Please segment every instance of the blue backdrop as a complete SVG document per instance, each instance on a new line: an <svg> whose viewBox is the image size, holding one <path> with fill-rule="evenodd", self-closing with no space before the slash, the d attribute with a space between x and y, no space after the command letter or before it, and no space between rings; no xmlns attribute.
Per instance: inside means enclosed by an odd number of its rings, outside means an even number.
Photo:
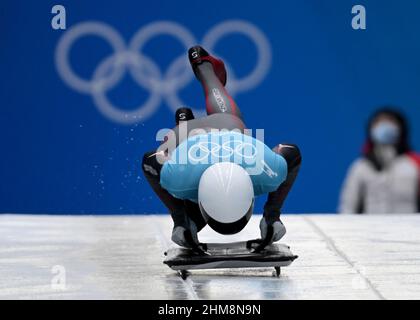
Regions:
<svg viewBox="0 0 420 320"><path fill-rule="evenodd" d="M284 212L335 212L341 184L349 165L359 154L364 138L364 126L369 114L381 104L399 105L411 121L413 146L420 149L420 39L420 1L358 1L367 9L367 30L353 30L351 25L353 1L237 1L215 0L210 2L190 1L60 1L66 9L67 30L53 30L51 8L58 2L5 0L0 7L0 149L0 212L57 213L153 213L166 211L146 182L140 170L140 155L156 146L155 136L158 129L173 126L173 108L180 104L203 109L204 101L200 87L178 57L186 52L186 46L192 42L212 44L212 51L225 59L230 70L231 89L249 128L265 128L265 142L271 146L280 142L294 142L300 146L304 157L301 173L286 203ZM258 202L259 211L263 201Z"/></svg>

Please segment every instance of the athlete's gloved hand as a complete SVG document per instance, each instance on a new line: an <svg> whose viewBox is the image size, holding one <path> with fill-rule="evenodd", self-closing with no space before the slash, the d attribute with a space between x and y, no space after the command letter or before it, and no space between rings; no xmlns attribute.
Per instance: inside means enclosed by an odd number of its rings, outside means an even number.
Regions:
<svg viewBox="0 0 420 320"><path fill-rule="evenodd" d="M172 241L179 245L180 246L188 248L192 248L194 245L199 243L197 235L197 228L195 224L191 219L187 218L187 222L182 225L174 226L171 237ZM195 243L191 243L192 240Z"/></svg>
<svg viewBox="0 0 420 320"><path fill-rule="evenodd" d="M283 224L279 218L274 220L263 217L260 222L260 227L261 237L264 241L265 240L267 236L267 230L269 226L273 226L273 233L271 239L268 239L268 244L278 241L285 235L286 231L286 229Z"/></svg>

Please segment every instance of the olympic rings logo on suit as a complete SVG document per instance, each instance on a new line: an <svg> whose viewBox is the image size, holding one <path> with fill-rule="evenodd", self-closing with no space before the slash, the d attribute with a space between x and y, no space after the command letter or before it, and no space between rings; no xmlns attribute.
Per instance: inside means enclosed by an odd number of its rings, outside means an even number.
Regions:
<svg viewBox="0 0 420 320"><path fill-rule="evenodd" d="M138 30L127 46L119 33L113 27L101 22L90 21L80 23L67 30L59 40L55 53L55 62L58 73L67 85L78 92L91 95L96 106L103 115L115 122L125 124L131 124L145 121L155 113L164 100L174 113L178 107L185 105L178 96L178 91L187 86L193 77L187 58L185 53L175 58L165 72L161 71L157 63L151 58L142 53L142 49L149 40L160 35L169 35L179 40L184 47L186 52L188 48L198 43L192 33L180 24L170 21L157 21L149 24ZM255 88L264 78L271 66L271 48L268 39L257 27L247 21L239 20L227 20L211 28L201 41L201 45L220 58L214 49L217 42L224 36L235 33L241 34L249 38L254 44L257 50L258 59L252 71L247 75L239 79L235 75L227 60L223 57L229 76L228 90L233 95ZM92 35L105 39L111 46L114 52L98 64L93 73L92 79L85 79L76 74L72 68L69 57L71 48L77 40L88 35ZM148 91L149 95L146 101L132 110L125 110L114 105L107 97L106 92L118 84L122 79L127 69L137 84ZM192 110L197 116L203 115L203 110Z"/></svg>
<svg viewBox="0 0 420 320"><path fill-rule="evenodd" d="M215 159L229 159L233 155L241 159L246 159L254 161L256 156L258 152L256 147L251 143L244 142L240 140L234 140L232 141L227 141L221 144L214 142L208 142L202 141L195 144L190 147L188 151L188 157L189 159L197 162L201 162L206 159L211 155ZM248 155L247 152L241 152L247 147L251 147L251 151ZM197 154L198 150L199 152L205 154L198 157ZM238 143L232 148L229 144L233 144ZM209 150L209 144L211 145ZM219 151L224 150L221 152Z"/></svg>

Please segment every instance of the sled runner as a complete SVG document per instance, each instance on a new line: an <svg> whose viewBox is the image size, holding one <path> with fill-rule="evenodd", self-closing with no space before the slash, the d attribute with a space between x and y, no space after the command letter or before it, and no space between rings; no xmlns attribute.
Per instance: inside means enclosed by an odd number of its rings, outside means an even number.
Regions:
<svg viewBox="0 0 420 320"><path fill-rule="evenodd" d="M254 240L229 243L217 243L199 244L196 248L190 249L178 247L169 249L165 254L166 257L164 263L174 270L178 271L184 281L188 275L188 270L229 268L261 268L274 267L276 276L280 276L281 268L289 265L298 257L292 253L287 245L283 244L272 244L265 247L260 239Z"/></svg>

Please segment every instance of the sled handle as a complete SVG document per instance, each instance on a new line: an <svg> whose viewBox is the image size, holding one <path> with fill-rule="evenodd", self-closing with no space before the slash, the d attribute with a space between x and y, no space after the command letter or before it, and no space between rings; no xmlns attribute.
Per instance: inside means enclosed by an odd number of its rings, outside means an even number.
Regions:
<svg viewBox="0 0 420 320"><path fill-rule="evenodd" d="M198 243L200 244L198 244L194 241L190 230L186 230L185 229L184 234L185 239L190 246L193 252L200 255L209 255L209 253L204 250L207 250L207 245L205 244Z"/></svg>
<svg viewBox="0 0 420 320"><path fill-rule="evenodd" d="M257 247L253 250L253 253L259 253L268 245L272 242L272 240L274 233L274 229L272 225L271 225L267 227L267 233L265 238L261 240L261 241ZM248 242L247 245L248 247Z"/></svg>

